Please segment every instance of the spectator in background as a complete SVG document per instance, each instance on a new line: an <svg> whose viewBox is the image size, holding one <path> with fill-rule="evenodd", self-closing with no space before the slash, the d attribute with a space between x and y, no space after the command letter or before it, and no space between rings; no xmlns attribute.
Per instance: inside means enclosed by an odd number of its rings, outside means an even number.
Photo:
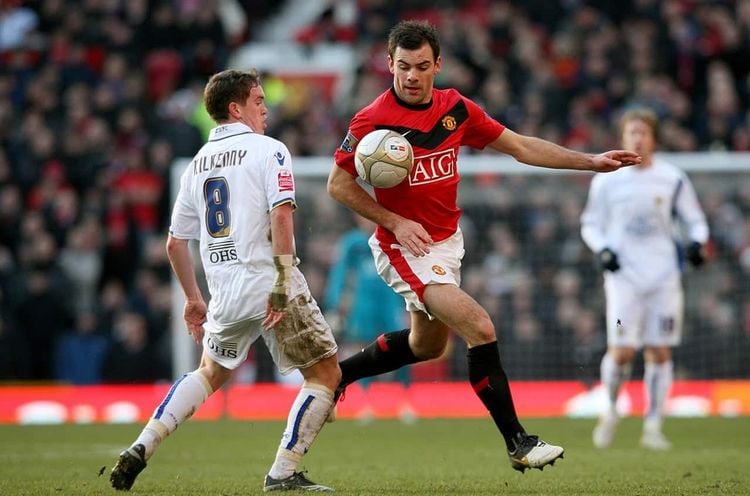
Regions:
<svg viewBox="0 0 750 496"><path fill-rule="evenodd" d="M0 187L0 244L14 254L17 247L16 242L16 238L20 228L21 220L24 211L18 206L22 204L23 195L18 185L12 184L5 184Z"/></svg>
<svg viewBox="0 0 750 496"><path fill-rule="evenodd" d="M54 350L57 340L63 331L71 326L73 312L70 283L60 268L57 257L58 249L54 238L45 230L44 221L40 214L31 212L24 217L18 242L19 268L14 275L15 284L10 297L10 317L16 324L28 344L32 359L31 363L30 378L38 380L53 378Z"/></svg>
<svg viewBox="0 0 750 496"><path fill-rule="evenodd" d="M104 280L101 284L100 295L97 315L100 326L109 336L114 337L115 320L119 312L123 309L127 307L127 299L123 282L118 278Z"/></svg>
<svg viewBox="0 0 750 496"><path fill-rule="evenodd" d="M3 1L0 5L0 52L17 49L23 45L28 35L32 32L39 22L38 16L32 9L22 6L20 2Z"/></svg>
<svg viewBox="0 0 750 496"><path fill-rule="evenodd" d="M67 242L61 252L59 258L61 268L72 284L73 300L77 310L93 310L99 304L97 288L101 277L102 263L100 252L102 232L100 222L90 215L79 224L68 231Z"/></svg>
<svg viewBox="0 0 750 496"><path fill-rule="evenodd" d="M7 312L4 308L0 316L0 380L12 381L19 380L25 380L31 378L31 351L27 341L22 333L8 316ZM5 298L4 293L0 297Z"/></svg>
<svg viewBox="0 0 750 496"><path fill-rule="evenodd" d="M655 450L667 450L672 446L662 433L662 423L666 401L673 381L672 348L679 344L682 336L683 294L681 279L683 251L674 238L675 221L684 222L688 239L684 255L695 267L704 263L703 247L708 240L708 226L692 185L686 174L671 164L654 158L658 128L658 119L653 111L641 108L628 111L623 115L621 136L624 148L640 154L644 160L640 165L611 174L595 176L592 181L587 204L581 218L583 240L597 256L604 271L604 282L607 301L606 316L608 350L601 361L601 379L607 391L608 403L593 434L594 446L605 449L612 444L619 417L616 407L620 387L629 377L636 352L642 348L645 360L644 391L648 404L641 440L642 447Z"/></svg>
<svg viewBox="0 0 750 496"><path fill-rule="evenodd" d="M78 312L74 329L62 335L56 347L55 358L55 379L73 384L85 385L96 384L102 381L102 373L109 343L107 338L99 331L96 315L89 310L83 310Z"/></svg>
<svg viewBox="0 0 750 496"><path fill-rule="evenodd" d="M115 317L112 332L112 344L109 348L104 362L102 375L105 381L115 383L145 383L169 379L170 374L159 360L155 349L149 346L149 339L146 319L140 314L127 310L121 310Z"/></svg>

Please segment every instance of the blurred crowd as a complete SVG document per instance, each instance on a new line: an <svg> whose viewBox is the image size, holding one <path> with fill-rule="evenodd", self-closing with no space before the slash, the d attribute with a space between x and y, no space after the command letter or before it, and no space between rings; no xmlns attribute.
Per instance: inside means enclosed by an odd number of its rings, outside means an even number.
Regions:
<svg viewBox="0 0 750 496"><path fill-rule="evenodd" d="M453 86L483 105L489 114L518 132L539 136L575 149L604 150L616 145L616 118L626 106L641 104L652 107L662 120L661 148L671 151L717 150L750 151L750 0L539 0L517 1L477 0L409 0L398 2L359 0L355 16L347 15L347 1L335 2L316 22L296 34L299 43L341 42L355 45L361 59L354 91L341 106L343 115L332 116L322 108L326 101L292 102L291 118L281 121L274 131L298 146L297 152L314 155L330 155L328 132L390 85L384 41L391 26L403 17L428 19L440 28L443 69L436 82L440 86Z"/></svg>
<svg viewBox="0 0 750 496"><path fill-rule="evenodd" d="M0 380L57 380L78 383L151 381L171 378L171 274L163 245L170 212L169 170L174 158L194 155L212 124L201 107L201 91L208 77L226 66L234 50L259 36L260 27L283 8L284 2L217 0L0 0ZM384 41L388 28L401 17L428 18L441 28L444 62L438 85L456 87L509 127L583 150L598 151L617 146L616 119L622 108L646 103L660 114L662 149L674 151L717 150L750 151L750 1L643 0L412 1L352 0L336 2L292 36L301 44L336 42L352 45L360 60L352 93L336 103L315 97L275 101L267 134L283 139L295 155L332 156L353 112L389 86ZM550 178L541 176L481 176L464 180L466 248L464 286L489 309L495 321L511 378L595 378L604 343L600 274L580 240L578 220L589 177ZM689 273L685 345L677 352L677 366L684 377L748 377L750 336L750 184L739 175L696 174L693 179L712 226L711 263L702 272ZM348 214L328 200L322 180L298 180L297 242L304 269L317 300L323 301L328 271L335 261L337 241L353 224ZM464 378L462 344L456 342L448 356L421 376L427 379ZM252 355L260 370L269 371L267 354L259 349ZM353 17L338 10L356 4Z"/></svg>

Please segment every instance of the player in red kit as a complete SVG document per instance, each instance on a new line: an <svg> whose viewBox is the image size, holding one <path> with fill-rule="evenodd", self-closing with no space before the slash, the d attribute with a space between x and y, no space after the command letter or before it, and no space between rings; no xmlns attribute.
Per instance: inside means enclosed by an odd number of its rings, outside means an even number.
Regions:
<svg viewBox="0 0 750 496"><path fill-rule="evenodd" d="M637 154L625 151L611 151L598 155L576 152L541 139L517 134L491 118L476 104L453 89L437 90L432 85L441 67L440 48L436 29L428 23L417 21L402 21L391 30L388 40L388 62L394 85L353 117L346 137L335 155L335 164L327 182L331 197L379 225L370 243L380 276L404 298L411 315L411 328L382 335L360 352L341 362L342 387L361 378L388 372L409 364L442 356L447 345L449 333L452 329L467 343L469 380L477 395L486 407L504 438L513 468L523 471L527 468L541 468L563 456L563 448L545 443L536 436L527 434L517 418L507 377L501 364L495 328L487 312L460 287L460 268L464 250L463 239L458 224L461 212L457 205L457 191L460 175L457 169L457 158L460 145L481 149L488 146L512 156L520 162L544 167L609 172L641 161ZM374 129L393 129L407 137L414 150L414 166L407 180L391 189L375 189L375 200L357 183L353 156L358 140Z"/></svg>

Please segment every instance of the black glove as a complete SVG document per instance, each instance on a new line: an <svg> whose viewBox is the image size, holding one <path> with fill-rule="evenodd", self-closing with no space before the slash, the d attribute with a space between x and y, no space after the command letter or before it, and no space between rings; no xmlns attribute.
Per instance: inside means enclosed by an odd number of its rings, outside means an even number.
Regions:
<svg viewBox="0 0 750 496"><path fill-rule="evenodd" d="M601 268L606 271L615 272L620 269L620 263L619 265L617 254L608 248L606 248L599 252L598 256Z"/></svg>
<svg viewBox="0 0 750 496"><path fill-rule="evenodd" d="M686 257L692 266L697 267L702 266L705 262L705 257L702 244L698 242L694 241L686 247Z"/></svg>

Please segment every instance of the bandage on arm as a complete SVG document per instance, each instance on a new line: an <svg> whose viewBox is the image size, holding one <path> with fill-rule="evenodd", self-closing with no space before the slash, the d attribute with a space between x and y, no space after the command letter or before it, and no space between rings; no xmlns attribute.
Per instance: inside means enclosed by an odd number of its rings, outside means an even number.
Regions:
<svg viewBox="0 0 750 496"><path fill-rule="evenodd" d="M284 255L275 255L273 258L277 273L275 281L271 291L270 300L272 308L280 311L285 309L288 301L288 290L290 283L290 270L294 265L294 256L289 253Z"/></svg>
<svg viewBox="0 0 750 496"><path fill-rule="evenodd" d="M291 270L296 264L296 258L294 254L293 223L293 204L285 203L274 208L271 212L271 236L274 265L276 269L276 277L270 297L271 306L275 310L284 310L288 301L288 290L291 283Z"/></svg>

